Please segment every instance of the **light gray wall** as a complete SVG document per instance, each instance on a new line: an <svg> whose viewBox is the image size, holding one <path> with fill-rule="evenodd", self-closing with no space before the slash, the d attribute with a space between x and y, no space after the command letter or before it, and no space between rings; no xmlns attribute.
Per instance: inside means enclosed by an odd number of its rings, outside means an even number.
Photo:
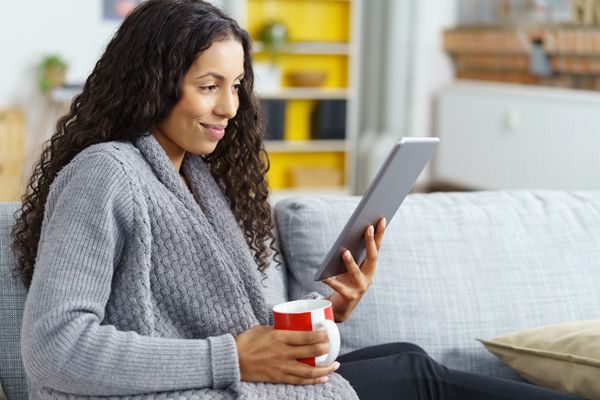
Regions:
<svg viewBox="0 0 600 400"><path fill-rule="evenodd" d="M69 63L67 81L81 83L87 77L120 23L120 21L103 21L102 16L102 0L38 0L32 1L0 0L0 45L2 62L0 64L0 107L15 105L26 105L31 99L35 85L34 66L48 53L60 53ZM216 0L211 2L218 5L223 1Z"/></svg>
<svg viewBox="0 0 600 400"><path fill-rule="evenodd" d="M52 103L48 97L39 92L36 82L36 66L44 56L50 53L59 53L68 63L67 82L84 82L118 26L119 21L102 21L102 4L100 0L71 0L31 1L0 0L0 48L2 52L0 67L0 107L20 106L26 113L26 144L28 151L26 165L30 165L38 158L39 144L50 132L60 111L58 105Z"/></svg>
<svg viewBox="0 0 600 400"><path fill-rule="evenodd" d="M87 77L108 41L114 33L118 25L116 21L102 21L101 0L80 0L24 1L0 0L0 37L3 61L0 65L0 106L15 105L22 105L30 100L31 90L35 88L34 68L44 55L57 52L69 62L67 81L80 82Z"/></svg>

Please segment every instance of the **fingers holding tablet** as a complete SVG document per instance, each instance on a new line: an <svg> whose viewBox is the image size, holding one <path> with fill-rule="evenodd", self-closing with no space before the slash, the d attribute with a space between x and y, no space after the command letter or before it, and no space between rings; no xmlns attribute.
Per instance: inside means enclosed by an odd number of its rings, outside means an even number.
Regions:
<svg viewBox="0 0 600 400"><path fill-rule="evenodd" d="M343 251L342 256L343 262L346 268L346 272L331 278L328 278L322 281L336 292L328 298L332 301L335 322L340 322L345 321L350 315L371 285L376 268L379 250L385 229L385 218L382 218L377 225L377 230L372 225L368 226L364 233L366 256L360 266L356 262L354 258L349 250Z"/></svg>
<svg viewBox="0 0 600 400"><path fill-rule="evenodd" d="M371 226L368 227L365 232L365 240L366 256L360 267L363 274L367 275L371 278L375 272L379 251L383 237L386 223L385 218L381 218L378 223L376 229Z"/></svg>

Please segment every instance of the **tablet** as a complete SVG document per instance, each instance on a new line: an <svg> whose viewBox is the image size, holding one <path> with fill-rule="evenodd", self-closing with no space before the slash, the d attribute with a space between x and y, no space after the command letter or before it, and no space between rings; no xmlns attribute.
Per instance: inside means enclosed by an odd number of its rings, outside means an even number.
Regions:
<svg viewBox="0 0 600 400"><path fill-rule="evenodd" d="M422 171L431 158L439 142L439 138L414 138L402 138L395 144L355 210L328 253L319 269L314 276L315 281L319 281L343 273L347 271L342 259L342 254L346 249L350 251L359 266L367 255L364 240L364 232L369 225L376 226L381 217L385 217L388 225Z"/></svg>

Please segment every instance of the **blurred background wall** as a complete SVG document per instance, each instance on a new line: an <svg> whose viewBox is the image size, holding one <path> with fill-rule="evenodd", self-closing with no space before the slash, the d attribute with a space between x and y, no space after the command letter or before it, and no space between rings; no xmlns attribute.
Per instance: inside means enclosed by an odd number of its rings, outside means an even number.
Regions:
<svg viewBox="0 0 600 400"><path fill-rule="evenodd" d="M51 131L58 115L64 111L64 105L49 96L41 93L38 86L36 70L44 57L50 54L58 54L69 64L66 73L66 82L77 84L83 82L92 69L120 22L116 20L105 20L102 16L102 1L74 1L70 0L36 1L18 1L0 0L0 38L2 53L2 62L0 66L0 107L5 109L17 107L24 112L25 121L25 132L26 160L27 167L38 154L40 144Z"/></svg>

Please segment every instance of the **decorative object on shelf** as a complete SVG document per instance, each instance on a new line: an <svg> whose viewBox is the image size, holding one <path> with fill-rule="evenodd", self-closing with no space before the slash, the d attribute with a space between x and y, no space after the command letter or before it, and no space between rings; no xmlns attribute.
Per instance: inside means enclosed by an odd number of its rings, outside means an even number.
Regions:
<svg viewBox="0 0 600 400"><path fill-rule="evenodd" d="M41 92L45 93L55 88L63 86L65 79L67 68L68 66L65 60L58 54L50 54L45 56L44 56L38 66L38 86Z"/></svg>
<svg viewBox="0 0 600 400"><path fill-rule="evenodd" d="M262 62L253 62L253 68L255 80L255 88L258 93L272 91L278 91L281 87L282 72L280 67L274 64Z"/></svg>
<svg viewBox="0 0 600 400"><path fill-rule="evenodd" d="M589 90L600 90L600 28L580 27L569 25L533 25L529 26L485 27L459 27L444 32L444 47L453 59L457 78L514 83L564 87Z"/></svg>
<svg viewBox="0 0 600 400"><path fill-rule="evenodd" d="M265 100L261 100L265 117L265 140L284 140L284 129L286 100Z"/></svg>
<svg viewBox="0 0 600 400"><path fill-rule="evenodd" d="M342 186L342 173L338 168L327 166L293 166L289 170L292 179L290 179L292 187L303 187L307 188L326 187L338 187Z"/></svg>
<svg viewBox="0 0 600 400"><path fill-rule="evenodd" d="M314 139L344 139L346 130L346 100L321 100L316 105L311 117L311 130Z"/></svg>
<svg viewBox="0 0 600 400"><path fill-rule="evenodd" d="M303 70L301 71L292 71L287 74L291 84L298 87L317 87L322 85L326 81L327 77L327 72L318 70Z"/></svg>
<svg viewBox="0 0 600 400"><path fill-rule="evenodd" d="M548 60L548 56L545 52L543 46L543 38L536 38L532 40L532 45L530 55L530 60L529 65L531 74L540 76L547 77L552 75L551 67Z"/></svg>

